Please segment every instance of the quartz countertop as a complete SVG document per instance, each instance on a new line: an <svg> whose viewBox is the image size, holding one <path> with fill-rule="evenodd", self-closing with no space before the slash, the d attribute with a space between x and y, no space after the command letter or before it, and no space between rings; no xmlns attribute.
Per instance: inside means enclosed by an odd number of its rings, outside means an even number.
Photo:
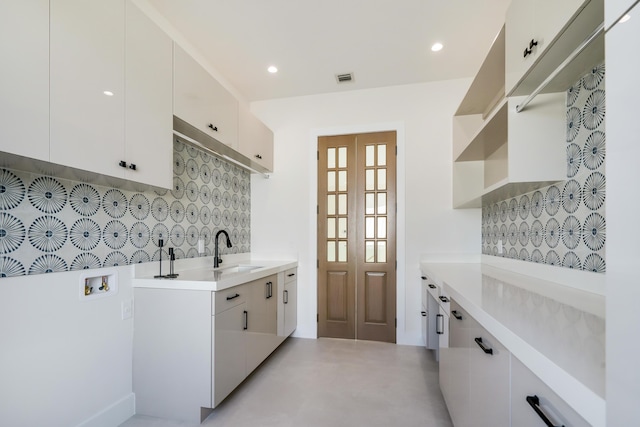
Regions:
<svg viewBox="0 0 640 427"><path fill-rule="evenodd" d="M422 262L421 269L424 275L442 287L443 293L454 299L490 333L564 400L594 426L606 425L605 406L605 296L566 286L550 281L479 263L440 263Z"/></svg>
<svg viewBox="0 0 640 427"><path fill-rule="evenodd" d="M175 270L178 278L154 278L154 274L148 271L136 272L136 276L133 280L133 288L142 288L172 289L193 290L219 291L281 272L297 266L297 261L291 260L273 260L244 259L222 265L215 269L210 266L193 266ZM168 273L168 268L164 268L164 273Z"/></svg>

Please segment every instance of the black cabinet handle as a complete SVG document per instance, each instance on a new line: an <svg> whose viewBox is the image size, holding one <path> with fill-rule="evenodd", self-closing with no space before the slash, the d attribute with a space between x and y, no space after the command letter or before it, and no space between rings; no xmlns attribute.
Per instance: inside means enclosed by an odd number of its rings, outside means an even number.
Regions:
<svg viewBox="0 0 640 427"><path fill-rule="evenodd" d="M256 153L255 158L259 159L262 159L262 156L260 154L257 154Z"/></svg>
<svg viewBox="0 0 640 427"><path fill-rule="evenodd" d="M538 45L538 42L533 39L532 39L529 44L529 48L525 47L524 52L524 56L525 58L532 53L533 48Z"/></svg>
<svg viewBox="0 0 640 427"><path fill-rule="evenodd" d="M532 396L527 396L526 399L527 402L533 409L543 421L547 427L557 427L549 419L539 407L540 403L537 394ZM558 427L565 427L563 425Z"/></svg>
<svg viewBox="0 0 640 427"><path fill-rule="evenodd" d="M447 303L449 302L449 298L448 298L445 296L439 296L439 298L442 302Z"/></svg>
<svg viewBox="0 0 640 427"><path fill-rule="evenodd" d="M486 354L494 355L493 354L493 349L485 346L481 337L477 337L476 339L475 337L475 341L478 345L484 352Z"/></svg>
<svg viewBox="0 0 640 427"><path fill-rule="evenodd" d="M214 126L214 125L210 123L208 126L210 129L216 132L218 131L218 130L217 126Z"/></svg>
<svg viewBox="0 0 640 427"><path fill-rule="evenodd" d="M265 285L265 298L268 299L271 297L270 294L270 290L269 288L270 282L266 282Z"/></svg>
<svg viewBox="0 0 640 427"><path fill-rule="evenodd" d="M288 304L288 292L289 291L285 290L283 292L283 298L284 304Z"/></svg>
<svg viewBox="0 0 640 427"><path fill-rule="evenodd" d="M227 301L232 300L236 298L240 297L240 294L236 293L235 295L231 296L227 296L226 299Z"/></svg>
<svg viewBox="0 0 640 427"><path fill-rule="evenodd" d="M421 279L423 280L427 280L429 279L425 276L421 276Z"/></svg>
<svg viewBox="0 0 640 427"><path fill-rule="evenodd" d="M421 315L424 317L428 316L427 315L427 312L425 311L421 311Z"/></svg>
<svg viewBox="0 0 640 427"><path fill-rule="evenodd" d="M434 289L437 287L433 284L429 284L428 286L430 289Z"/></svg>
<svg viewBox="0 0 640 427"><path fill-rule="evenodd" d="M130 167L128 168L135 171L136 170L136 166L135 164L131 164L127 167Z"/></svg>
<svg viewBox="0 0 640 427"><path fill-rule="evenodd" d="M295 273L291 273L286 276L291 277L295 276Z"/></svg>
<svg viewBox="0 0 640 427"><path fill-rule="evenodd" d="M244 321L243 330L247 330L248 328L248 313L245 309L243 312Z"/></svg>
<svg viewBox="0 0 640 427"><path fill-rule="evenodd" d="M121 160L119 163L119 166L125 168L127 167L127 163L126 162Z"/></svg>
<svg viewBox="0 0 640 427"><path fill-rule="evenodd" d="M440 335L444 334L444 316L441 314L437 314L436 317L436 332L439 336Z"/></svg>
<svg viewBox="0 0 640 427"><path fill-rule="evenodd" d="M455 310L454 310L452 311L451 312L451 313L456 319L461 320L462 320L462 315L460 314Z"/></svg>

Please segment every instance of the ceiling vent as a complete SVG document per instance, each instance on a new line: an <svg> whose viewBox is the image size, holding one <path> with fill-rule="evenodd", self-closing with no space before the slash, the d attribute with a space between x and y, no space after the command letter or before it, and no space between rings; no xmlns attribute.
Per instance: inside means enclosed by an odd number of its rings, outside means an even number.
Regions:
<svg viewBox="0 0 640 427"><path fill-rule="evenodd" d="M350 82L354 82L354 78L353 73L345 73L343 74L338 74L335 76L338 84Z"/></svg>

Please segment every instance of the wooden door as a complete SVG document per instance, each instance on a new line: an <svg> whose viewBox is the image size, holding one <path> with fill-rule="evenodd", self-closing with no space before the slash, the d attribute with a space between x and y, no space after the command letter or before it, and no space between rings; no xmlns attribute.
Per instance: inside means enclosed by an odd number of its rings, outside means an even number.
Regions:
<svg viewBox="0 0 640 427"><path fill-rule="evenodd" d="M365 134L319 137L318 145L318 336L395 342L396 268L396 249L395 244L396 222L396 132L381 132Z"/></svg>

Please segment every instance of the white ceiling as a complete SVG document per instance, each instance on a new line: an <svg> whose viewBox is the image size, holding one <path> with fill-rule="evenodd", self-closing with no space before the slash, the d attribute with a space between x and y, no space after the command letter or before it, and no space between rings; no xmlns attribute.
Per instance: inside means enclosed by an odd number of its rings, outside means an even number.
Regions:
<svg viewBox="0 0 640 427"><path fill-rule="evenodd" d="M406 84L469 77L476 73L492 42L502 26L509 0L147 0L159 12L249 101ZM354 72L355 82L337 85L335 74ZM444 44L444 49L436 54L430 48L435 41ZM268 74L268 65L276 65L280 71L276 74Z"/></svg>

